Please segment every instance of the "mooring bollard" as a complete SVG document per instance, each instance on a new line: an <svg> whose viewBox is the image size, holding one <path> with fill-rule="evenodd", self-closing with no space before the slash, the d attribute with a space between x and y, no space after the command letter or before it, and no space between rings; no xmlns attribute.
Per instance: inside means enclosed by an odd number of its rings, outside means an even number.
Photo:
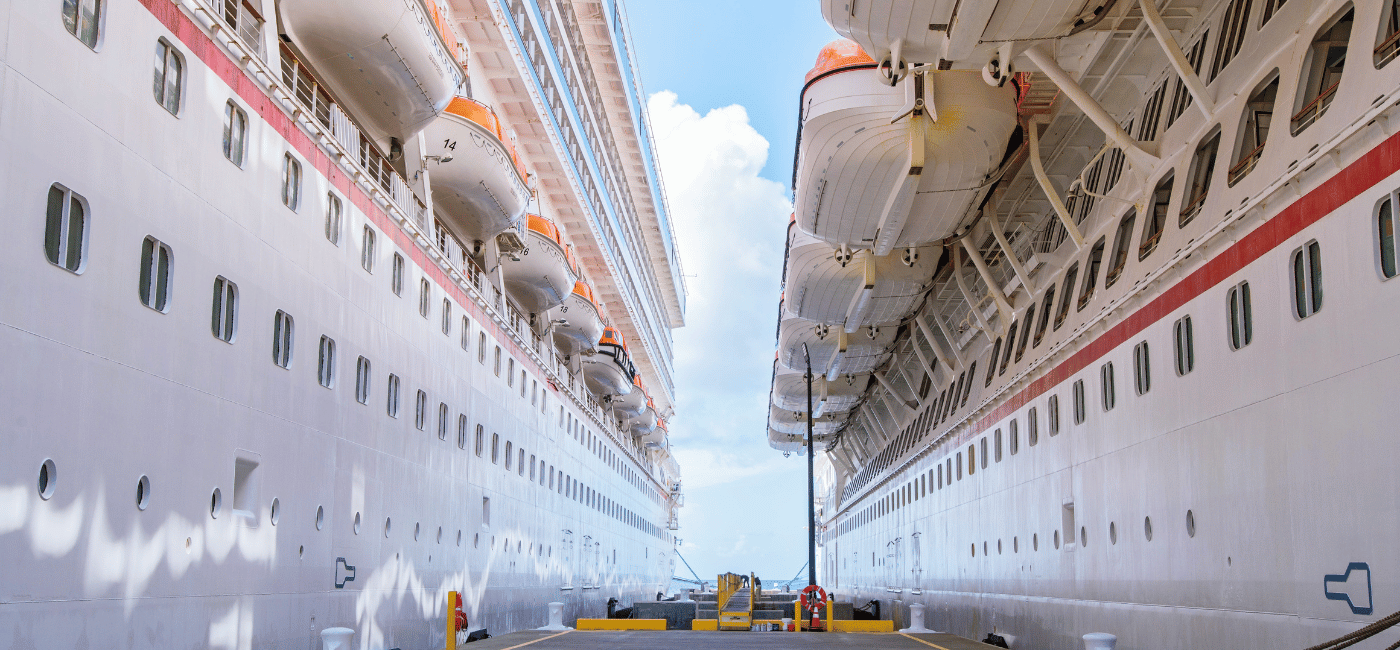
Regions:
<svg viewBox="0 0 1400 650"><path fill-rule="evenodd" d="M918 603L910 604L910 627L900 630L901 633L933 633L934 631L926 628L924 623L925 605Z"/></svg>
<svg viewBox="0 0 1400 650"><path fill-rule="evenodd" d="M1116 646L1116 636L1111 634L1103 633L1089 633L1082 636L1085 650L1115 650Z"/></svg>
<svg viewBox="0 0 1400 650"><path fill-rule="evenodd" d="M564 631L574 629L563 625L563 610L564 604L561 602L552 602L548 604L549 619L549 624L536 629L543 631Z"/></svg>
<svg viewBox="0 0 1400 650"><path fill-rule="evenodd" d="M323 650L350 650L351 646L351 639L355 633L353 629L341 627L332 627L324 629L321 633L321 637L323 641Z"/></svg>

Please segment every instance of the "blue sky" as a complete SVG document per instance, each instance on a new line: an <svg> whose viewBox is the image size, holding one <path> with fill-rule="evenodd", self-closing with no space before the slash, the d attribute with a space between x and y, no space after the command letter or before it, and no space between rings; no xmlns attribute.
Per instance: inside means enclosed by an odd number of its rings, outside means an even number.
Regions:
<svg viewBox="0 0 1400 650"><path fill-rule="evenodd" d="M675 331L677 411L671 427L673 449L680 460L687 502L681 513L682 554L702 579L712 581L719 572L756 573L768 580L793 578L806 560L806 459L775 452L765 440L785 233L791 208L789 196L799 92L820 48L836 36L822 20L816 0L745 2L733 1L628 0L627 10L642 81L647 92L659 159L688 284L687 327ZM676 575L690 575L682 565Z"/></svg>

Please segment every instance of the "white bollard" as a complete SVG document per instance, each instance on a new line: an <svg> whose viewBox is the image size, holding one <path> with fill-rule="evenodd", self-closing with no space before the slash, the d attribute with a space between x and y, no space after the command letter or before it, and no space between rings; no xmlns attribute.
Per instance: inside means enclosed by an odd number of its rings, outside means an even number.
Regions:
<svg viewBox="0 0 1400 650"><path fill-rule="evenodd" d="M925 606L919 603L910 604L910 627L899 630L902 633L934 633L934 631L926 628L924 622Z"/></svg>
<svg viewBox="0 0 1400 650"><path fill-rule="evenodd" d="M1103 633L1089 633L1082 636L1085 650L1115 650L1116 646L1116 636L1111 634Z"/></svg>
<svg viewBox="0 0 1400 650"><path fill-rule="evenodd" d="M564 604L561 602L552 602L548 604L549 618L549 624L536 629L543 631L565 631L574 629L563 625L563 610Z"/></svg>
<svg viewBox="0 0 1400 650"><path fill-rule="evenodd" d="M342 627L332 627L324 629L321 633L321 637L323 642L323 650L350 650L351 646L351 639L354 634L354 630Z"/></svg>

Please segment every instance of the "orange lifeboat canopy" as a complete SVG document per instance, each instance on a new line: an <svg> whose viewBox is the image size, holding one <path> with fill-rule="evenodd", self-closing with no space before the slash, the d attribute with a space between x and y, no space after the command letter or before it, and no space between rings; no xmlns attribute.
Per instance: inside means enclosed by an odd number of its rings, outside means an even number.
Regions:
<svg viewBox="0 0 1400 650"><path fill-rule="evenodd" d="M830 73L852 68L866 68L876 66L876 61L867 54L856 42L846 39L838 39L825 46L820 52L813 68L806 74L804 83L809 83L817 78Z"/></svg>
<svg viewBox="0 0 1400 650"><path fill-rule="evenodd" d="M508 288L522 307L532 313L540 313L563 304L572 293L578 279L568 261L567 251L558 227L550 220L537 214L529 214L526 219L525 248L519 255L502 260L503 273Z"/></svg>

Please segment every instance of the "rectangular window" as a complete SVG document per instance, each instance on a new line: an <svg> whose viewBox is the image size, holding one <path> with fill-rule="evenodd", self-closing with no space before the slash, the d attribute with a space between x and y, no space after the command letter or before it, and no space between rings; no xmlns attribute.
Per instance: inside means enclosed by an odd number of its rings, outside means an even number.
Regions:
<svg viewBox="0 0 1400 650"><path fill-rule="evenodd" d="M1010 454L1014 455L1019 452L1019 427L1018 420L1013 419L1008 422L1008 430L1009 448Z"/></svg>
<svg viewBox="0 0 1400 650"><path fill-rule="evenodd" d="M361 263L362 268L366 271L372 273L375 259L375 232L370 226L365 225L362 232Z"/></svg>
<svg viewBox="0 0 1400 650"><path fill-rule="evenodd" d="M1292 134L1297 135L1323 115L1335 97L1343 72L1354 14L1354 10L1350 9L1320 30L1305 57L1302 69L1299 90L1291 123Z"/></svg>
<svg viewBox="0 0 1400 650"><path fill-rule="evenodd" d="M397 375L392 374L388 375L386 412L389 417L394 418L398 418L400 407L400 379Z"/></svg>
<svg viewBox="0 0 1400 650"><path fill-rule="evenodd" d="M142 304L161 313L168 313L170 298L170 282L172 255L169 247L148 235L143 241L139 293Z"/></svg>
<svg viewBox="0 0 1400 650"><path fill-rule="evenodd" d="M333 339L323 335L320 340L318 370L318 380L321 385L329 389L334 388L335 370L335 343Z"/></svg>
<svg viewBox="0 0 1400 650"><path fill-rule="evenodd" d="M1114 408L1116 399L1116 391L1114 381L1113 362L1109 362L1101 365L1101 379L1102 405L1104 411L1109 411Z"/></svg>
<svg viewBox="0 0 1400 650"><path fill-rule="evenodd" d="M1049 435L1053 437L1059 434L1060 428L1059 408L1058 395L1051 395L1047 402L1047 419Z"/></svg>
<svg viewBox="0 0 1400 650"><path fill-rule="evenodd" d="M458 420L457 443L458 448L465 450L467 445L468 431L468 421L465 414L459 414Z"/></svg>
<svg viewBox="0 0 1400 650"><path fill-rule="evenodd" d="M1294 288L1294 299L1295 315L1300 319L1306 318L1319 311L1322 305L1323 293L1319 243L1314 239L1295 251L1294 250L1292 268Z"/></svg>
<svg viewBox="0 0 1400 650"><path fill-rule="evenodd" d="M1280 8L1285 4L1286 0L1265 0L1261 9L1261 16L1260 27L1267 23Z"/></svg>
<svg viewBox="0 0 1400 650"><path fill-rule="evenodd" d="M285 206L294 211L298 210L301 192L301 163L288 152L284 157L281 198Z"/></svg>
<svg viewBox="0 0 1400 650"><path fill-rule="evenodd" d="M478 334L478 363L484 366L486 357L486 335L484 331Z"/></svg>
<svg viewBox="0 0 1400 650"><path fill-rule="evenodd" d="M419 309L420 315L424 318L428 318L430 311L430 306L431 286L427 278L420 279L420 296Z"/></svg>
<svg viewBox="0 0 1400 650"><path fill-rule="evenodd" d="M1230 345L1233 350L1238 350L1252 342L1252 309L1248 281L1231 288L1227 293L1228 321L1230 340Z"/></svg>
<svg viewBox="0 0 1400 650"><path fill-rule="evenodd" d="M468 351L470 346L471 324L469 318L465 315L461 317L460 340L461 347L464 351Z"/></svg>
<svg viewBox="0 0 1400 650"><path fill-rule="evenodd" d="M1035 446L1038 442L1038 418L1037 407L1030 407L1027 412L1027 440L1029 446Z"/></svg>
<svg viewBox="0 0 1400 650"><path fill-rule="evenodd" d="M491 462L494 464L498 464L499 460L499 445L500 441L498 433L492 433L491 452Z"/></svg>
<svg viewBox="0 0 1400 650"><path fill-rule="evenodd" d="M153 92L156 102L173 115L178 115L180 105L183 68L182 58L176 49L162 38L157 41L154 71Z"/></svg>
<svg viewBox="0 0 1400 650"><path fill-rule="evenodd" d="M1225 10L1221 25L1221 29L1211 70L1207 83L1213 81L1219 73L1227 66L1240 51L1248 29L1248 19L1252 0L1232 0Z"/></svg>
<svg viewBox="0 0 1400 650"><path fill-rule="evenodd" d="M442 333L445 335L450 335L452 322L452 305L449 298L444 298L442 302Z"/></svg>
<svg viewBox="0 0 1400 650"><path fill-rule="evenodd" d="M477 457L481 457L484 452L484 425L478 424L475 429L474 446L474 452Z"/></svg>
<svg viewBox="0 0 1400 650"><path fill-rule="evenodd" d="M214 280L212 313L211 320L211 329L214 337L227 343L233 343L236 331L238 298L237 285L218 275Z"/></svg>
<svg viewBox="0 0 1400 650"><path fill-rule="evenodd" d="M1178 376L1183 376L1191 372L1194 366L1194 345L1191 316L1187 315L1176 321L1173 328L1175 349L1175 356L1176 372Z"/></svg>
<svg viewBox="0 0 1400 650"><path fill-rule="evenodd" d="M483 497L482 510L482 526L490 526L491 513L490 504L490 497Z"/></svg>
<svg viewBox="0 0 1400 650"><path fill-rule="evenodd" d="M502 351L499 345L495 346L494 359L494 364L493 368L495 376L499 377L501 374L501 369Z"/></svg>
<svg viewBox="0 0 1400 650"><path fill-rule="evenodd" d="M1167 81L1163 80L1150 96L1143 109L1142 116L1139 122L1138 141L1149 142L1156 140L1160 117L1165 100L1167 85Z"/></svg>
<svg viewBox="0 0 1400 650"><path fill-rule="evenodd" d="M1184 82L1178 77L1174 88L1172 101L1167 118L1167 126L1170 127L1185 111L1191 104L1193 100ZM1204 57L1205 48L1209 31L1202 33L1185 52L1188 63L1194 72L1199 75Z"/></svg>
<svg viewBox="0 0 1400 650"><path fill-rule="evenodd" d="M1116 234L1113 252L1105 278L1105 289L1110 287L1123 275L1128 257L1137 213L1136 208L1132 208L1120 221Z"/></svg>
<svg viewBox="0 0 1400 650"><path fill-rule="evenodd" d="M536 457L532 454L529 461L529 480L534 481L537 474L535 466L536 461ZM541 470L540 477L543 478L542 469Z"/></svg>
<svg viewBox="0 0 1400 650"><path fill-rule="evenodd" d="M509 441L506 442L504 457L504 470L510 470L512 466L513 448L513 443Z"/></svg>
<svg viewBox="0 0 1400 650"><path fill-rule="evenodd" d="M1164 231L1174 180L1174 173L1169 173L1157 184L1151 196L1151 202L1147 212L1138 253L1140 261L1149 256L1155 249Z"/></svg>
<svg viewBox="0 0 1400 650"><path fill-rule="evenodd" d="M518 476L524 476L526 465L525 450L522 448L518 448L517 451L518 456L516 466Z"/></svg>
<svg viewBox="0 0 1400 650"><path fill-rule="evenodd" d="M1235 162L1227 172L1227 184L1233 186L1250 172L1261 158L1263 150L1268 138L1272 113L1278 89L1278 75L1276 71L1270 79L1252 94L1244 108L1243 123L1235 153Z"/></svg>
<svg viewBox="0 0 1400 650"><path fill-rule="evenodd" d="M355 392L357 401L362 404L367 404L370 392L370 381L371 363L365 356L359 356L357 361L356 382Z"/></svg>
<svg viewBox="0 0 1400 650"><path fill-rule="evenodd" d="M1052 284L1045 292L1042 302L1040 312L1040 319L1036 327L1032 343L1032 348L1036 347L1041 343L1048 328L1054 303L1056 286Z"/></svg>
<svg viewBox="0 0 1400 650"><path fill-rule="evenodd" d="M427 397L426 392L420 389L416 392L415 407L415 427L419 430L424 430L426 426L426 413Z"/></svg>
<svg viewBox="0 0 1400 650"><path fill-rule="evenodd" d="M284 368L289 368L292 357L294 323L292 317L280 310L275 313L272 352L275 365Z"/></svg>
<svg viewBox="0 0 1400 650"><path fill-rule="evenodd" d="M1053 328L1056 332L1063 325L1069 312L1072 299L1073 289L1078 276L1079 263L1075 262L1067 271L1062 282L1063 289L1063 293L1060 304L1056 312Z"/></svg>
<svg viewBox="0 0 1400 650"><path fill-rule="evenodd" d="M395 252L392 259L391 280L391 289L396 296L401 296L404 287L405 267L405 261L401 254Z"/></svg>
<svg viewBox="0 0 1400 650"><path fill-rule="evenodd" d="M1186 194L1184 205L1179 214L1179 227L1183 227L1189 223L1201 209L1208 194L1215 164L1220 137L1220 132L1217 128L1195 151L1187 179Z"/></svg>
<svg viewBox="0 0 1400 650"><path fill-rule="evenodd" d="M245 159L248 122L245 112L231 100L226 103L225 110L222 147L223 153L228 160L241 168Z"/></svg>
<svg viewBox="0 0 1400 650"><path fill-rule="evenodd" d="M1036 307L1033 303L1027 310L1025 317L1022 319L1024 326L1018 343L1014 361L1018 363L1021 361L1030 338L1032 326L1035 322Z"/></svg>
<svg viewBox="0 0 1400 650"><path fill-rule="evenodd" d="M90 48L95 49L98 41L99 28L102 17L103 4L102 0L62 0L62 16L64 24L68 31Z"/></svg>
<svg viewBox="0 0 1400 650"><path fill-rule="evenodd" d="M1010 360L1013 355L1013 350L1016 340L1016 336L1020 321L1013 321L1007 333L1005 353L1002 358L998 373L999 376L1004 374L1009 365ZM995 357L992 361L995 362Z"/></svg>
<svg viewBox="0 0 1400 650"><path fill-rule="evenodd" d="M940 463L937 468L937 489L942 489L944 482L944 471L943 464Z"/></svg>
<svg viewBox="0 0 1400 650"><path fill-rule="evenodd" d="M1075 381L1072 386L1073 406L1074 424L1083 424L1086 417L1085 390L1084 381L1081 379Z"/></svg>
<svg viewBox="0 0 1400 650"><path fill-rule="evenodd" d="M1145 395L1150 389L1150 363L1148 342L1142 341L1134 347L1134 370L1135 388L1138 395Z"/></svg>
<svg viewBox="0 0 1400 650"><path fill-rule="evenodd" d="M445 403L440 403L439 408L438 436L440 440L446 441L449 423L449 409Z"/></svg>
<svg viewBox="0 0 1400 650"><path fill-rule="evenodd" d="M522 368L520 372L520 396L523 400L526 394L526 371Z"/></svg>
<svg viewBox="0 0 1400 650"><path fill-rule="evenodd" d="M1102 265L1105 243L1105 238L1101 237L1093 246L1085 266L1086 272L1077 305L1076 311L1082 311L1092 300L1096 291L1099 271Z"/></svg>
<svg viewBox="0 0 1400 650"><path fill-rule="evenodd" d="M342 225L343 204L340 198L333 193L328 193L325 223L325 235L328 241L334 245L338 246L340 240Z"/></svg>
<svg viewBox="0 0 1400 650"><path fill-rule="evenodd" d="M515 385L514 380L515 363L513 358L507 358L507 371L506 373L507 383L509 387L513 387Z"/></svg>
<svg viewBox="0 0 1400 650"><path fill-rule="evenodd" d="M1395 214L1396 194L1387 194L1377 205L1376 212L1376 227L1381 276L1386 279L1392 278L1397 275L1397 268L1400 264L1400 258L1397 258L1395 228ZM1400 0L1395 1L1400 4Z"/></svg>
<svg viewBox="0 0 1400 650"><path fill-rule="evenodd" d="M988 387L995 377L995 372L1002 344L1002 338L997 338L992 349L988 362L988 366L986 376L984 382L984 387Z"/></svg>
<svg viewBox="0 0 1400 650"><path fill-rule="evenodd" d="M87 203L84 198L55 183L49 188L46 217L45 239L44 243L46 255L49 262L74 273L81 273L85 261L86 237L85 219Z"/></svg>

